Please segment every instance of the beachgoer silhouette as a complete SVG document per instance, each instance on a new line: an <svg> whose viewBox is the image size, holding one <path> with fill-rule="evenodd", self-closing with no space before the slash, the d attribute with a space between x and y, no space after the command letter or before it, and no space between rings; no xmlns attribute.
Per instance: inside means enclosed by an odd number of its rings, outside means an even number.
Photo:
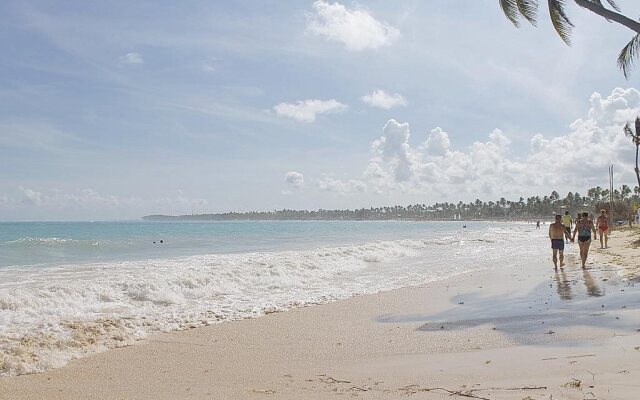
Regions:
<svg viewBox="0 0 640 400"><path fill-rule="evenodd" d="M561 221L562 216L558 213L555 217L554 222L550 224L549 229L548 235L551 241L551 247L553 251L553 255L552 257L554 265L554 269L557 270L558 266L558 257L559 255L560 267L561 269L564 265L564 259L565 231L564 227Z"/></svg>
<svg viewBox="0 0 640 400"><path fill-rule="evenodd" d="M574 240L577 232L582 266L584 270L586 267L586 262L591 242L591 234L593 231L593 239L596 240L596 231L592 220L588 218L588 213L584 212L581 218L577 222L574 229L572 240Z"/></svg>

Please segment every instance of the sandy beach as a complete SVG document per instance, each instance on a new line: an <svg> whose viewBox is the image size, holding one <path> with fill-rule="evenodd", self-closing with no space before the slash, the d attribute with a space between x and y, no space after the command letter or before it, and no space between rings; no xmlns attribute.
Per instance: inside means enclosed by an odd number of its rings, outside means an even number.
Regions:
<svg viewBox="0 0 640 400"><path fill-rule="evenodd" d="M393 398L439 399L454 398L502 399L637 399L640 395L640 290L638 283L639 248L631 246L638 236L637 229L613 232L609 249L599 250L599 243L593 243L590 263L585 271L579 267L576 244L567 245L567 267L555 274L548 253L523 268L484 270L421 286L361 296L324 305L304 307L260 317L153 336L134 345L75 360L64 367L42 373L0 379L0 399L266 399Z"/></svg>

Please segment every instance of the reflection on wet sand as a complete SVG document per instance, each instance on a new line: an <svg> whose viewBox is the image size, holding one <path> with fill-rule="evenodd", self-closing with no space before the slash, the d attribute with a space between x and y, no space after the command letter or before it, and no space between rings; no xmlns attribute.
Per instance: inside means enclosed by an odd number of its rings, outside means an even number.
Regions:
<svg viewBox="0 0 640 400"><path fill-rule="evenodd" d="M603 295L603 294L600 288L595 282L588 271L585 269L583 269L583 276L584 282L588 296L599 297Z"/></svg>
<svg viewBox="0 0 640 400"><path fill-rule="evenodd" d="M559 297L563 300L569 300L573 298L570 285L565 272L562 268L559 274L556 270L555 275L556 287Z"/></svg>
<svg viewBox="0 0 640 400"><path fill-rule="evenodd" d="M563 300L572 300L575 296L572 292L571 283L578 280L577 271L575 271L576 276L572 279L568 279L566 271L562 269L558 272L557 270L555 273L554 279L556 283L556 289L559 297ZM586 269L582 269L582 280L585 287L587 296L592 297L599 297L605 295L591 275Z"/></svg>

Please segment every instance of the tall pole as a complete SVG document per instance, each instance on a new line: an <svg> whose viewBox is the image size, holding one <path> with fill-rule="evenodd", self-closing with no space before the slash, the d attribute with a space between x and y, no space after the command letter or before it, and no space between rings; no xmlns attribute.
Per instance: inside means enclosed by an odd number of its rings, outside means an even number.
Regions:
<svg viewBox="0 0 640 400"><path fill-rule="evenodd" d="M614 193L614 188L613 179L614 177L613 166L612 164L609 168L610 188L610 205L609 222L609 226L612 226L613 217Z"/></svg>

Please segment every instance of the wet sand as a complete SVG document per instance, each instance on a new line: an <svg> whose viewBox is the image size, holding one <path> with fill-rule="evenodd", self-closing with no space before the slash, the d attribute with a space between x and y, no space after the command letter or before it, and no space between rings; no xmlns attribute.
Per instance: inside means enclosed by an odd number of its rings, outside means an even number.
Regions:
<svg viewBox="0 0 640 400"><path fill-rule="evenodd" d="M305 307L250 320L237 321L179 332L156 335L137 344L71 362L67 367L38 374L0 379L0 399L322 399L351 397L439 399L454 398L499 399L637 399L640 393L640 283L629 271L638 265L618 266L609 259L622 249L623 234L614 232L608 250L594 250L586 271L579 267L576 244L567 245L567 267L555 273L548 253L523 268L510 267L470 273L449 280L316 306ZM628 248L631 262L637 262L639 249Z"/></svg>

